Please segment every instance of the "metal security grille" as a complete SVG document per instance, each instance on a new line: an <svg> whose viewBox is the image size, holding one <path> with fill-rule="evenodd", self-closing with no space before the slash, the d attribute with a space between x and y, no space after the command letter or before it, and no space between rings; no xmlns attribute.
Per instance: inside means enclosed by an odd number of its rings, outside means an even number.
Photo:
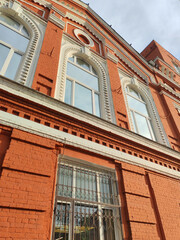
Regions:
<svg viewBox="0 0 180 240"><path fill-rule="evenodd" d="M56 201L56 209L54 223L54 239L59 240L117 240L121 239L119 208L119 203L117 191L117 185L115 175L109 172L102 172L84 167L74 166L70 164L66 164L60 163L58 171L58 179Z"/></svg>

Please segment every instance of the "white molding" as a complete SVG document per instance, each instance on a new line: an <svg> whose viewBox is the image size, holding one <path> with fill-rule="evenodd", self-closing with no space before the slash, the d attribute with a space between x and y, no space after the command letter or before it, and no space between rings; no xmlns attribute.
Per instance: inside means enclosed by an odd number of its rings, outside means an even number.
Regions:
<svg viewBox="0 0 180 240"><path fill-rule="evenodd" d="M168 91L175 96L180 99L180 93L174 91L170 86L165 83L160 82L160 83L157 84L157 87L159 85L160 86Z"/></svg>
<svg viewBox="0 0 180 240"><path fill-rule="evenodd" d="M174 106L177 110L180 115L180 105L179 105L175 103L174 102Z"/></svg>
<svg viewBox="0 0 180 240"><path fill-rule="evenodd" d="M64 103L58 100L36 91L32 89L12 81L4 78L0 77L0 89L1 89L10 93L28 100L36 104L39 104L43 106L58 112L74 118L74 119L78 119L83 122L85 122L100 129L104 130L108 132L119 136L123 138L131 141L141 145L143 142L143 146L159 152L163 154L165 153L170 156L179 159L179 153L171 148L148 139L141 136L133 132L118 126L93 115L80 110Z"/></svg>
<svg viewBox="0 0 180 240"><path fill-rule="evenodd" d="M166 92L162 90L159 94L163 95L161 94L163 94L167 96L178 103L180 103L180 100L177 99L173 97L169 94Z"/></svg>
<svg viewBox="0 0 180 240"><path fill-rule="evenodd" d="M62 29L64 29L65 24L66 23L55 15L56 14L51 13L49 16L48 20L53 23L57 26Z"/></svg>
<svg viewBox="0 0 180 240"><path fill-rule="evenodd" d="M120 78L123 92L125 102L129 120L130 122L131 129L135 130L134 129L134 126L132 120L130 110L128 104L126 92L126 86L128 85L133 86L133 88L137 89L137 91L141 94L145 101L147 105L148 111L152 122L154 133L156 137L158 142L165 145L170 146L168 139L162 124L152 96L148 86L147 86L139 81L135 78L129 77L125 75L122 71L119 71Z"/></svg>
<svg viewBox="0 0 180 240"><path fill-rule="evenodd" d="M180 172L176 171L160 165L158 165L149 161L144 160L138 157L133 156L104 146L70 134L45 126L35 122L30 121L26 119L1 111L0 118L0 123L4 125L8 126L40 136L51 139L61 142L65 142L68 145L85 150L105 156L118 161L127 163L141 167L176 179L180 179Z"/></svg>
<svg viewBox="0 0 180 240"><path fill-rule="evenodd" d="M5 0L1 0L3 1L0 4L0 11L7 14L20 22L25 26L28 31L30 35L30 40L22 61L21 64L20 69L16 77L16 81L22 84L26 85L31 86L35 71L36 66L38 59L41 47L43 37L45 30L45 23L41 20L22 7L22 5L17 1L12 2L7 5Z"/></svg>
<svg viewBox="0 0 180 240"><path fill-rule="evenodd" d="M38 3L38 4L47 8L51 9L52 4L51 4L48 2L44 0L33 0L33 2Z"/></svg>
<svg viewBox="0 0 180 240"><path fill-rule="evenodd" d="M64 35L62 39L62 45L61 49L57 79L55 94L55 98L62 101L64 100L65 88L66 77L66 73L67 61L70 56L75 55L79 56L83 58L93 66L96 71L99 78L100 90L100 96L101 114L102 118L112 122L116 121L111 117L114 117L113 110L110 100L111 98L108 79L109 79L109 77L107 71L106 72L107 67L104 62L104 59L99 58L92 52L86 47L79 45L74 41L73 41L65 35Z"/></svg>

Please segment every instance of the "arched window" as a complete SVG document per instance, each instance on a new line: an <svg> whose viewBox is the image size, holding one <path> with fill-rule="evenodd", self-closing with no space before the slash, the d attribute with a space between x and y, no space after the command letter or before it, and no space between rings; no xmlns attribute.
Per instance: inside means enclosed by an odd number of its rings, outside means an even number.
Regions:
<svg viewBox="0 0 180 240"><path fill-rule="evenodd" d="M93 67L82 59L76 56L75 56L68 58L67 64L66 79L64 102L76 107L80 109L100 117L100 100L99 80L96 72Z"/></svg>
<svg viewBox="0 0 180 240"><path fill-rule="evenodd" d="M0 13L0 74L4 76L13 80L15 79L16 75L24 54L25 54L29 41L29 35L25 27L20 23L8 16L2 13Z"/></svg>
<svg viewBox="0 0 180 240"><path fill-rule="evenodd" d="M155 136L153 130L151 122L151 118L150 118L146 104L146 103L140 93L136 91L132 88L129 86L127 86L126 89L127 99L132 121L133 123L134 131L139 134L150 139L155 140Z"/></svg>

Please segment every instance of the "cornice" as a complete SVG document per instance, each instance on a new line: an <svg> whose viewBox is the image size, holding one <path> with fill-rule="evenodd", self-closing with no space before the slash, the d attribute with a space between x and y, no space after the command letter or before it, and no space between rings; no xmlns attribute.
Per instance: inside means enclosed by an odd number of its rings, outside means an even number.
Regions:
<svg viewBox="0 0 180 240"><path fill-rule="evenodd" d="M59 18L54 14L50 14L48 20L55 24L57 26L61 28L62 29L64 29L65 23L64 21Z"/></svg>
<svg viewBox="0 0 180 240"><path fill-rule="evenodd" d="M161 82L156 85L159 86L160 86L175 96L179 99L180 99L180 93L175 92L170 86L164 83Z"/></svg>
<svg viewBox="0 0 180 240"><path fill-rule="evenodd" d="M136 67L137 63L126 51L122 48L114 41L101 29L90 20L91 19L86 18L90 23L102 33L103 33L105 37L113 43L117 48L118 49L113 49L116 55L129 67L135 72L148 84L149 83L148 76L153 82L152 78L154 78L148 73L138 64L138 67ZM105 38L102 37L87 21L80 18L71 13L67 12L65 17L83 26L88 30L101 41L104 43L105 42ZM113 57L112 53L111 56L107 56L112 60L116 62L115 58L117 57L115 56ZM106 44L104 45L108 47L108 45ZM144 71L145 73L145 74L143 73ZM142 70L139 70L140 69Z"/></svg>
<svg viewBox="0 0 180 240"><path fill-rule="evenodd" d="M142 145L143 142L143 146L164 154L171 156L174 158L179 159L180 154L172 149L161 144L143 137L135 133L123 128L121 128L114 124L90 114L73 107L62 102L58 100L38 92L32 89L12 81L6 79L1 77L0 80L0 88L18 97L18 96L27 99L32 102L36 104L36 103L53 110L66 115L87 123L98 128L108 132L119 136L130 141Z"/></svg>
<svg viewBox="0 0 180 240"><path fill-rule="evenodd" d="M160 75L165 78L173 84L176 85L180 90L180 84L175 81L174 80L170 78L165 74L161 71L156 68L154 68L154 71Z"/></svg>
<svg viewBox="0 0 180 240"><path fill-rule="evenodd" d="M97 143L86 140L58 130L39 124L9 113L3 112L0 115L0 123L6 126L10 126L17 129L41 136L47 138L55 140L59 142L65 142L67 146L71 146L103 156L117 161L124 162L138 166L170 177L176 179L180 179L180 172L170 169L160 165L158 165L149 161L146 161L138 157L135 157L126 153L120 152L114 149L108 148L104 146Z"/></svg>
<svg viewBox="0 0 180 240"><path fill-rule="evenodd" d="M169 94L166 92L162 90L159 94L161 94L162 96L162 94L167 96L176 102L180 104L180 100L177 100L177 99L173 97Z"/></svg>
<svg viewBox="0 0 180 240"><path fill-rule="evenodd" d="M110 25L109 25L96 13L86 4L80 1L76 0L77 1L72 1L78 4L84 8L88 11L103 25L121 42L131 51L129 52L133 52L133 54L143 62L148 68L152 69L152 68L148 62L132 47L113 29L112 29ZM100 27L99 24L98 24L92 20L85 14L77 9L76 9L68 4L66 5L64 1L60 2L53 0L51 1L64 7L72 12L73 12L81 17L82 17L91 23L93 27L97 29L102 34L112 43L120 50L123 51L123 49L118 45L116 41L114 41L112 37L108 36L110 35ZM150 76L149 76L150 78L152 77ZM148 73L147 75L149 75Z"/></svg>
<svg viewBox="0 0 180 240"><path fill-rule="evenodd" d="M33 0L33 2L38 3L40 5L46 7L44 8L48 8L51 9L52 5L52 4L44 0Z"/></svg>

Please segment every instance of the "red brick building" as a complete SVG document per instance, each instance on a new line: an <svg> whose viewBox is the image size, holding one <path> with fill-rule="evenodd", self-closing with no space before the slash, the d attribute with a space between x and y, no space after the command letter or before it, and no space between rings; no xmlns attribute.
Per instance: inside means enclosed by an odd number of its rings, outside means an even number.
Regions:
<svg viewBox="0 0 180 240"><path fill-rule="evenodd" d="M50 1L40 0L0 0L0 156L0 240L41 239L85 240L156 239L178 240L180 235L180 212L179 208L180 190L179 180L180 176L180 120L180 62L155 41L151 42L140 55L87 5L79 0Z"/></svg>

